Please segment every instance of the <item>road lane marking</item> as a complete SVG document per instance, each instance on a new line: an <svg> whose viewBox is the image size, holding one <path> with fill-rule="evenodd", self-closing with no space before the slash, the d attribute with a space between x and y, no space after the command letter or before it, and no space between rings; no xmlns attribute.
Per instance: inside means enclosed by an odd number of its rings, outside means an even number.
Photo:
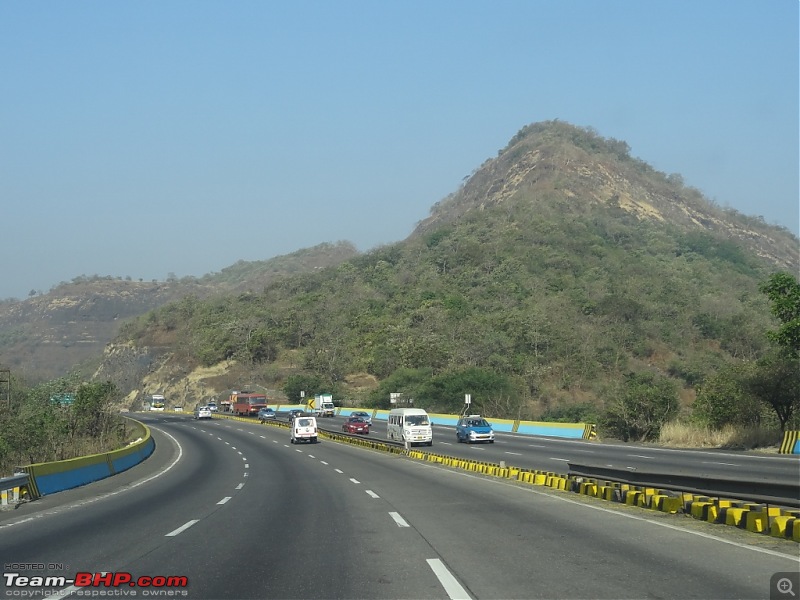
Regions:
<svg viewBox="0 0 800 600"><path fill-rule="evenodd" d="M564 458L557 458L551 457L548 459L553 460L567 462L568 462L572 459Z"/></svg>
<svg viewBox="0 0 800 600"><path fill-rule="evenodd" d="M243 488L245 484L243 483L241 483L237 485L235 489L238 490L242 489Z"/></svg>
<svg viewBox="0 0 800 600"><path fill-rule="evenodd" d="M704 461L700 464L711 464L729 466L733 466L738 467L742 465L740 465L731 463L719 462L708 462Z"/></svg>
<svg viewBox="0 0 800 600"><path fill-rule="evenodd" d="M191 520L182 526L169 533L164 536L167 537L172 537L176 536L195 524L200 520Z"/></svg>
<svg viewBox="0 0 800 600"><path fill-rule="evenodd" d="M371 490L366 490L366 493L372 497L374 499L380 498L380 496Z"/></svg>
<svg viewBox="0 0 800 600"><path fill-rule="evenodd" d="M247 462L244 466L246 469L249 468L249 464Z"/></svg>
<svg viewBox="0 0 800 600"><path fill-rule="evenodd" d="M634 457L644 459L652 459L655 457L640 455L628 455L628 457Z"/></svg>
<svg viewBox="0 0 800 600"><path fill-rule="evenodd" d="M323 460L319 461L322 463L320 464L327 465L329 464L325 461L321 461Z"/></svg>
<svg viewBox="0 0 800 600"><path fill-rule="evenodd" d="M225 497L216 504L221 505L222 505L228 502L232 497Z"/></svg>
<svg viewBox="0 0 800 600"><path fill-rule="evenodd" d="M506 451L505 454L515 455L518 456L522 456L522 453L518 453L514 452Z"/></svg>
<svg viewBox="0 0 800 600"><path fill-rule="evenodd" d="M308 455L310 459L311 457L312 459L316 457L313 455L308 454L310 455Z"/></svg>
<svg viewBox="0 0 800 600"><path fill-rule="evenodd" d="M403 518L399 513L395 512L389 512L389 514L399 527L411 527Z"/></svg>
<svg viewBox="0 0 800 600"><path fill-rule="evenodd" d="M440 559L427 559L427 562L442 585L451 600L471 600L471 596L464 589L452 574L445 566Z"/></svg>
<svg viewBox="0 0 800 600"><path fill-rule="evenodd" d="M337 468L338 469L335 469L336 472L340 474L343 474L343 471Z"/></svg>
<svg viewBox="0 0 800 600"><path fill-rule="evenodd" d="M359 481L354 478L350 478L350 481L354 483L355 484L360 484L360 481Z"/></svg>

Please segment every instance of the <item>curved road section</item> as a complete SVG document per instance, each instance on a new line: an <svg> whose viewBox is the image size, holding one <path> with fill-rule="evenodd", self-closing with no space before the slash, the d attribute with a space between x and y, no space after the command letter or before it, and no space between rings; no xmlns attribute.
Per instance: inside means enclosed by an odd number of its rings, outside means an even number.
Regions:
<svg viewBox="0 0 800 600"><path fill-rule="evenodd" d="M317 444L291 445L287 429L222 419L199 423L187 417L146 416L157 440L156 452L144 463L115 478L45 498L0 515L0 554L3 558L3 596L31 598L54 592L63 597L166 597L214 599L263 598L344 599L367 598L769 598L781 580L793 582L799 567L796 543L737 531L723 531L701 522L604 504L547 489L539 490L324 440Z"/></svg>

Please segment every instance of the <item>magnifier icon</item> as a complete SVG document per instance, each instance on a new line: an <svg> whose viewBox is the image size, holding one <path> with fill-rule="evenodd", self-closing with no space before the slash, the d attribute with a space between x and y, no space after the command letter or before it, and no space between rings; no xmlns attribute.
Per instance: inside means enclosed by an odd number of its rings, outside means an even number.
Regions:
<svg viewBox="0 0 800 600"><path fill-rule="evenodd" d="M793 585L792 581L788 578L782 578L777 581L776 586L779 593L784 594L788 594L792 596L792 597L796 597L796 595L793 591Z"/></svg>

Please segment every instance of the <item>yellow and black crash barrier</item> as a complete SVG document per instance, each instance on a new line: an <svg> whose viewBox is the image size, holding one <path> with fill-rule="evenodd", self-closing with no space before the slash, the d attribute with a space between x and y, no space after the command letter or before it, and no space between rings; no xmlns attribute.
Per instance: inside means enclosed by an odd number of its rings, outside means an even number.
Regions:
<svg viewBox="0 0 800 600"><path fill-rule="evenodd" d="M569 476L569 490L584 495L637 507L673 514L683 514L706 522L731 526L749 531L800 542L800 509L790 509L733 499L727 499L649 487L641 487L633 485L578 476Z"/></svg>
<svg viewBox="0 0 800 600"><path fill-rule="evenodd" d="M780 448L779 453L784 454L800 454L800 444L797 443L800 439L800 431L786 431Z"/></svg>

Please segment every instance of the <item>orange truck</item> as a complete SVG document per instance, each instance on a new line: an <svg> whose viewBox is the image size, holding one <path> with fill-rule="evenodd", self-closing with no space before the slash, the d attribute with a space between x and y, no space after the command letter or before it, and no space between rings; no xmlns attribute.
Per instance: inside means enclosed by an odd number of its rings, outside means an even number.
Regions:
<svg viewBox="0 0 800 600"><path fill-rule="evenodd" d="M267 399L266 395L245 391L236 391L231 393L229 400L232 412L237 415L242 416L256 416L259 410L267 406Z"/></svg>

